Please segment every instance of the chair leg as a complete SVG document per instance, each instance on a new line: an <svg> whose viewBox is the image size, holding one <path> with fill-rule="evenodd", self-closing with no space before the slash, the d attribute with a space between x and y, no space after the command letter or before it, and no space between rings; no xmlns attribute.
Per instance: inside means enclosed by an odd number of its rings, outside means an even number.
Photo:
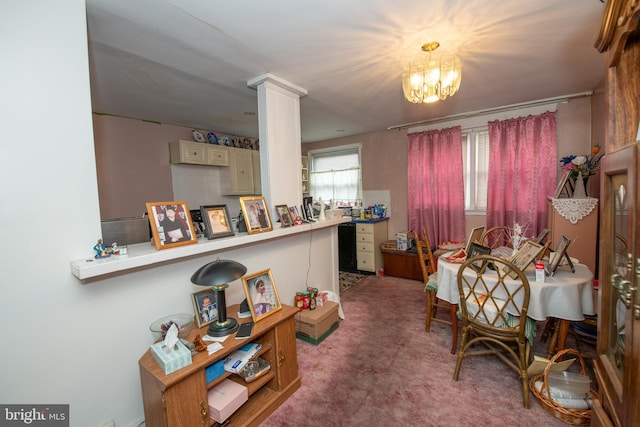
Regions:
<svg viewBox="0 0 640 427"><path fill-rule="evenodd" d="M451 354L456 354L458 335L458 329L457 304L450 304L450 311L452 322L451 320L452 332L452 341Z"/></svg>
<svg viewBox="0 0 640 427"><path fill-rule="evenodd" d="M425 331L428 332L430 331L430 327L432 316L432 307L433 303L432 298L432 292L428 290L425 291L426 297L426 314L425 327Z"/></svg>

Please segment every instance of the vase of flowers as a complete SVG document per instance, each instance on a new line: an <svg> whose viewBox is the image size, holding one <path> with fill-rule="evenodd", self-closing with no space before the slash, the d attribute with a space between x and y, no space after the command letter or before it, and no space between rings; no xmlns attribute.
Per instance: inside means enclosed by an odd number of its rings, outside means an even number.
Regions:
<svg viewBox="0 0 640 427"><path fill-rule="evenodd" d="M572 155L566 156L560 159L563 172L569 171L571 180L574 182L574 189L575 187L574 197L587 197L586 190L586 185L590 176L595 175L602 157L600 150L600 145L594 145L590 154L584 155ZM578 194L579 192L585 194Z"/></svg>

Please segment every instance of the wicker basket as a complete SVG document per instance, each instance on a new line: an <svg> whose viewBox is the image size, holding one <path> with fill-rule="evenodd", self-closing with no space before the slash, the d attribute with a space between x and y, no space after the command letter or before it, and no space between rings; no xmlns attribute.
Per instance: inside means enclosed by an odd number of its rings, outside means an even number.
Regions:
<svg viewBox="0 0 640 427"><path fill-rule="evenodd" d="M536 375L530 379L530 389L542 407L548 412L557 418L569 424L583 426L587 426L591 425L591 409L576 409L563 406L559 404L550 398L550 391L548 381L548 377L551 365L557 360L564 356L569 354L577 356L581 366L581 375L586 375L586 364L581 354L577 350L571 349L565 349L555 354L546 367L544 373ZM535 382L542 380L543 384L539 392L535 386ZM595 397L597 396L595 391L591 388L590 392Z"/></svg>

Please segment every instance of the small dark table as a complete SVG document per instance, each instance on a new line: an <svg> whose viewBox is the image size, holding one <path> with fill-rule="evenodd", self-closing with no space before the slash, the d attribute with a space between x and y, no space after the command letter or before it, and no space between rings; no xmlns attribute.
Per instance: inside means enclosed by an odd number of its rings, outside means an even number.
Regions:
<svg viewBox="0 0 640 427"><path fill-rule="evenodd" d="M409 251L405 251L397 250L396 241L390 240L382 243L380 246L383 257L384 271L385 275L423 281L423 277L417 253Z"/></svg>

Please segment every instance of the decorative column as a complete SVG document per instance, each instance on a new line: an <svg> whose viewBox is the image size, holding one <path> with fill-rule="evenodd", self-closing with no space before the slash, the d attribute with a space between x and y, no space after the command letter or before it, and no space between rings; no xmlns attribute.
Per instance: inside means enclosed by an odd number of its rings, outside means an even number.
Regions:
<svg viewBox="0 0 640 427"><path fill-rule="evenodd" d="M247 83L248 87L257 88L260 152L261 178L262 193L271 209L276 205L283 204L290 206L300 206L302 202L301 151L300 108L299 98L308 94L306 90L269 73L251 79Z"/></svg>

